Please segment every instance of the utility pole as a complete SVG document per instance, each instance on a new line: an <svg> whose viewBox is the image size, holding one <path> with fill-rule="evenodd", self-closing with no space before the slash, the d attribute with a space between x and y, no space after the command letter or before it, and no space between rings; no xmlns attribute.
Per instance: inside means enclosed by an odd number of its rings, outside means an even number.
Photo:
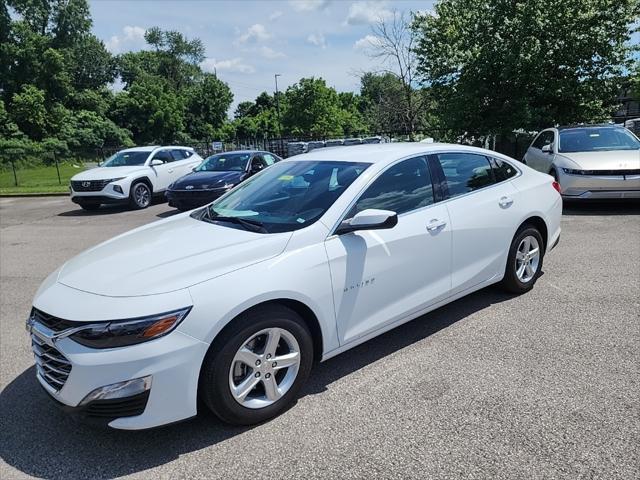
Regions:
<svg viewBox="0 0 640 480"><path fill-rule="evenodd" d="M281 120L280 115L279 100L278 83L277 79L282 74L274 74L275 84L275 92L276 108L278 127L278 133L280 148L280 152L277 152L284 157L284 149L282 143Z"/></svg>

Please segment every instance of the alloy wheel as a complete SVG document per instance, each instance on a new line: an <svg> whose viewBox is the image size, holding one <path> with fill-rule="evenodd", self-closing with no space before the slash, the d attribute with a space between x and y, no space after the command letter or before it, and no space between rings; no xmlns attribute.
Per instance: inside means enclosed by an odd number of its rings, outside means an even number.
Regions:
<svg viewBox="0 0 640 480"><path fill-rule="evenodd" d="M151 194L149 189L146 184L141 183L135 186L134 193L134 199L139 208L144 208L148 206L150 202Z"/></svg>
<svg viewBox="0 0 640 480"><path fill-rule="evenodd" d="M285 395L294 383L299 370L301 358L300 348L293 334L283 328L267 328L254 334L244 342L234 356L229 373L229 385L232 395L236 401L246 408L257 409L266 407L276 402Z"/></svg>
<svg viewBox="0 0 640 480"><path fill-rule="evenodd" d="M516 253L515 262L516 275L522 283L528 283L535 277L540 263L540 249L538 241L534 236L529 235L523 238L519 245Z"/></svg>

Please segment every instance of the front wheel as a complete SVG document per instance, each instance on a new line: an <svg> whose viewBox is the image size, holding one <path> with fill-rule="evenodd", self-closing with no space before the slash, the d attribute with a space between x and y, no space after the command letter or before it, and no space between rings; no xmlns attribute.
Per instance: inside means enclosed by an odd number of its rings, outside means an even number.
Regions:
<svg viewBox="0 0 640 480"><path fill-rule="evenodd" d="M534 226L528 225L517 232L513 240L509 251L505 273L502 283L503 288L512 293L520 294L531 290L541 273L544 254L544 244L540 233Z"/></svg>
<svg viewBox="0 0 640 480"><path fill-rule="evenodd" d="M213 413L228 424L248 425L262 422L281 413L293 404L300 389L308 377L313 361L313 344L310 332L301 317L295 312L283 306L268 305L242 314L213 343L204 361L200 376L199 395Z"/></svg>
<svg viewBox="0 0 640 480"><path fill-rule="evenodd" d="M144 182L138 182L131 185L130 198L130 204L132 208L137 209L142 209L146 208L150 205L152 196L151 188Z"/></svg>

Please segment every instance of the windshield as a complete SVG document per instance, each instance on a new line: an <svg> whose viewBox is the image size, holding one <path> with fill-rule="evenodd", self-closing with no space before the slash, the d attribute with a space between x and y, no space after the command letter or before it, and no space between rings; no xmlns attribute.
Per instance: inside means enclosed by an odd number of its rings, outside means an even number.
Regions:
<svg viewBox="0 0 640 480"><path fill-rule="evenodd" d="M559 152L585 152L615 150L636 150L640 149L640 141L632 134L624 128L614 127L610 127L592 128L573 128L560 131Z"/></svg>
<svg viewBox="0 0 640 480"><path fill-rule="evenodd" d="M313 223L324 214L327 210L344 191L370 164L366 163L326 161L288 161L274 164L206 207L204 212L208 220L216 221L216 217L221 218L220 222L240 228L243 223L228 221L230 217L240 218L259 226L264 232L273 233L297 230Z"/></svg>
<svg viewBox="0 0 640 480"><path fill-rule="evenodd" d="M115 154L107 159L101 166L106 167L137 166L143 165L148 157L150 152L146 151L123 151Z"/></svg>
<svg viewBox="0 0 640 480"><path fill-rule="evenodd" d="M195 170L198 171L245 171L247 167L247 163L252 155L247 153L240 154L236 153L237 154L220 154L211 156L204 160Z"/></svg>

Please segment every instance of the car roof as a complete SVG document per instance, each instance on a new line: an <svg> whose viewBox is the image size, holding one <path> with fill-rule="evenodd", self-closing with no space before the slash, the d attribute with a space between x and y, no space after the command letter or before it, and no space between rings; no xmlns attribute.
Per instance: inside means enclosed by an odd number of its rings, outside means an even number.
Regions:
<svg viewBox="0 0 640 480"><path fill-rule="evenodd" d="M604 128L608 127L613 128L617 127L620 128L624 128L624 126L611 123L606 123L602 124L584 124L568 125L556 127L559 131L564 130L570 129L587 128Z"/></svg>
<svg viewBox="0 0 640 480"><path fill-rule="evenodd" d="M142 152L151 152L158 149L163 148L175 148L180 149L193 150L193 148L191 147L172 145L163 146L159 145L152 146L146 146L134 147L126 149L120 150L122 152L135 152L133 151Z"/></svg>
<svg viewBox="0 0 640 480"><path fill-rule="evenodd" d="M311 152L290 157L286 160L301 161L335 161L377 163L391 163L397 160L414 155L435 153L445 151L465 151L487 155L503 157L496 152L486 150L481 148L458 144L434 143L429 144L414 142L401 143L369 144L315 149Z"/></svg>

